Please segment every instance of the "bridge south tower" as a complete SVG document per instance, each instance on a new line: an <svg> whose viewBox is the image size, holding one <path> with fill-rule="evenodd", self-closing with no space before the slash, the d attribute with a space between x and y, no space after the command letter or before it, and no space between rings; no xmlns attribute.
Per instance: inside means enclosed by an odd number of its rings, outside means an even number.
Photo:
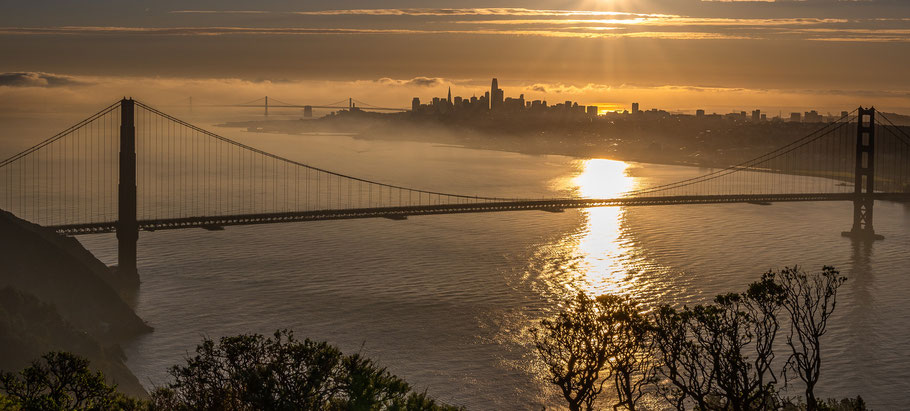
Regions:
<svg viewBox="0 0 910 411"><path fill-rule="evenodd" d="M116 224L116 234L118 241L118 274L121 280L130 285L138 285L139 279L137 264L137 248L139 229L137 218L137 187L136 178L137 172L136 145L135 110L134 100L130 99L123 99L120 103L121 119L120 126L119 178L118 191L118 220Z"/></svg>

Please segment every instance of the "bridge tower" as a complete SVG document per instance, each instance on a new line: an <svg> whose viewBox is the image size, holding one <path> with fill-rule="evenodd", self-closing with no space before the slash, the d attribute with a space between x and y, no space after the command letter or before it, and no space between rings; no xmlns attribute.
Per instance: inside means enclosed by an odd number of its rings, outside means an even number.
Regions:
<svg viewBox="0 0 910 411"><path fill-rule="evenodd" d="M854 207L854 221L851 231L842 233L843 236L866 241L883 240L883 236L875 234L873 224L875 173L875 108L865 109L861 107L858 110L856 144Z"/></svg>
<svg viewBox="0 0 910 411"><path fill-rule="evenodd" d="M137 246L139 231L137 216L137 194L136 179L137 169L136 165L134 100L124 98L121 102L120 150L119 157L118 218L116 225L116 234L118 241L118 275L124 283L135 286L139 284L139 277L137 267Z"/></svg>
<svg viewBox="0 0 910 411"><path fill-rule="evenodd" d="M264 116L267 117L268 117L269 113L268 112L268 96L265 96L264 101Z"/></svg>

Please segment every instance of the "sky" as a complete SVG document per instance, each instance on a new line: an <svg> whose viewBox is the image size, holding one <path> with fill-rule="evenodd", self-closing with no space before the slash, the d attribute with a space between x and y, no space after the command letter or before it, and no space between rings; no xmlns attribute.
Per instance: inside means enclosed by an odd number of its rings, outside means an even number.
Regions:
<svg viewBox="0 0 910 411"><path fill-rule="evenodd" d="M691 112L699 108L720 112L760 109L770 112L816 109L824 113L867 105L910 114L910 0L706 1L693 0L415 1L338 0L330 1L138 1L0 0L0 110L7 113L99 106L127 94L154 104L167 105L193 98L197 102L243 102L263 96L300 104L323 104L351 97L380 106L408 107L412 97L445 96L449 86L455 95L481 95L496 76L508 96L596 104L613 109L629 108L634 101L643 106Z"/></svg>

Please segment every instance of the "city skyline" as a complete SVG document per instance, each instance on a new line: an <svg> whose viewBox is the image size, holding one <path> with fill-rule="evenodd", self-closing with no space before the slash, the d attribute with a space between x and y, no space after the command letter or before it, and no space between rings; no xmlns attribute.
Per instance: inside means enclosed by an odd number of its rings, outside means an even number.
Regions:
<svg viewBox="0 0 910 411"><path fill-rule="evenodd" d="M755 122L772 121L803 122L813 123L826 121L830 122L846 116L849 111L832 112L822 113L815 109L806 108L807 111L785 112L781 109L776 113L763 112L762 109L753 109L748 111L736 110L720 113L700 108L692 110L669 110L659 107L642 108L639 102L633 102L624 107L592 105L582 102L567 100L550 105L547 99L526 100L523 93L516 98L505 95L505 91L499 87L498 78L492 78L490 90L479 96L475 93L470 97L452 94L452 87L448 85L446 97L434 97L424 102L419 95L411 100L410 112L426 114L446 114L459 111L481 111L514 113L522 111L533 113L542 113L548 110L570 112L587 116L599 116L615 114L633 115L644 114L679 115L691 115L701 118L713 119L720 118Z"/></svg>

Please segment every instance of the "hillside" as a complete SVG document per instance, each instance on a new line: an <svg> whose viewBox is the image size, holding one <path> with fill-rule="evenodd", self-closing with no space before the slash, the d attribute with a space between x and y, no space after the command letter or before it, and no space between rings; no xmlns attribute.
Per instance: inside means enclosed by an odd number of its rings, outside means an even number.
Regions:
<svg viewBox="0 0 910 411"><path fill-rule="evenodd" d="M16 370L46 351L57 350L69 351L86 357L109 377L120 385L123 391L132 394L144 394L143 388L123 363L124 358L119 343L152 330L120 297L116 279L109 268L95 258L74 239L60 236L51 231L19 219L9 213L0 211L0 312L0 370Z"/></svg>

